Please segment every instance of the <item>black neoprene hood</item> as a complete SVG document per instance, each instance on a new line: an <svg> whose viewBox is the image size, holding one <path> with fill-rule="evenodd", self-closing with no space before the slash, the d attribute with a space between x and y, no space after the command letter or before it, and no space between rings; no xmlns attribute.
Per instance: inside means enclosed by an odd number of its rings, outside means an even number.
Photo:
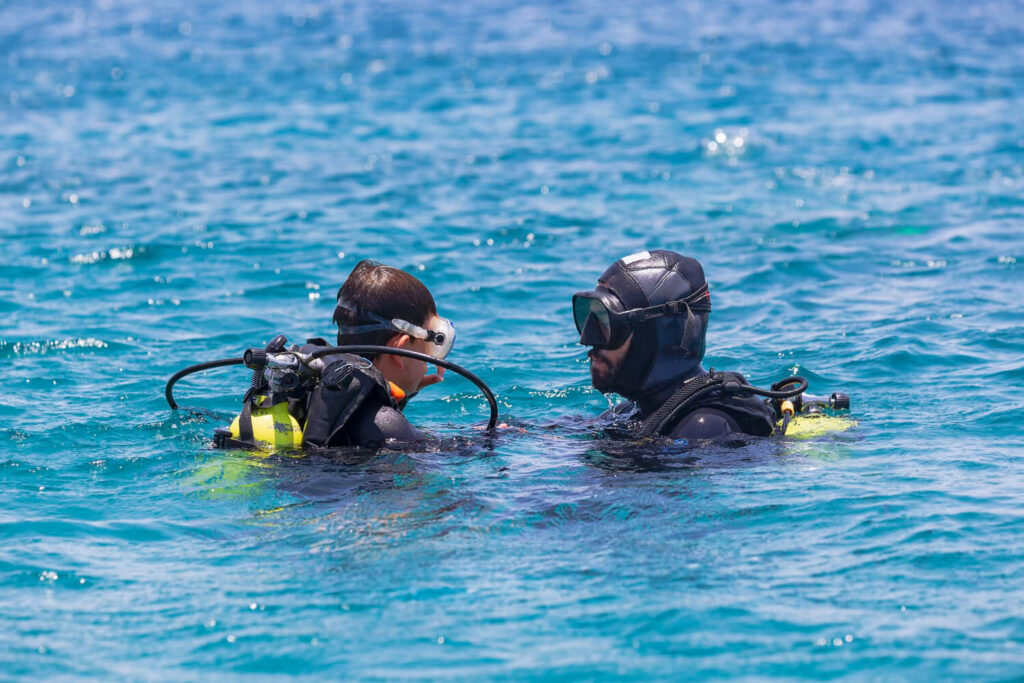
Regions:
<svg viewBox="0 0 1024 683"><path fill-rule="evenodd" d="M627 398L637 399L688 377L700 363L704 355L708 313L683 313L679 315L667 315L639 323L634 329L630 349L614 380L613 391ZM654 306L685 298L707 284L699 261L668 250L652 250L630 255L615 262L599 277L599 285L613 292L626 310Z"/></svg>

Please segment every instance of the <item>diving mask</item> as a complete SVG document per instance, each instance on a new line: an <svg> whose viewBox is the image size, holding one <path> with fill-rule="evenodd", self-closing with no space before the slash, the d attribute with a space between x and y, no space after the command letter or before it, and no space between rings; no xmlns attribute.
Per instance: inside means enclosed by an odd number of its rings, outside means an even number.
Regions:
<svg viewBox="0 0 1024 683"><path fill-rule="evenodd" d="M636 325L645 321L668 315L686 315L690 318L695 313L711 312L709 289L706 284L685 298L650 307L626 310L617 296L609 289L599 286L594 291L578 292L572 296L574 321L579 334L581 344L600 349L615 349L623 345Z"/></svg>
<svg viewBox="0 0 1024 683"><path fill-rule="evenodd" d="M339 301L334 320L338 319L337 311L343 311L357 315L361 319L374 321L370 323L357 325L339 325L339 332L345 334L359 334L369 332L388 330L402 333L429 342L424 353L438 359L445 359L451 351L454 344L456 335L453 323L449 320L435 315L435 329L427 329L399 318L388 319L370 312L359 312L345 306Z"/></svg>

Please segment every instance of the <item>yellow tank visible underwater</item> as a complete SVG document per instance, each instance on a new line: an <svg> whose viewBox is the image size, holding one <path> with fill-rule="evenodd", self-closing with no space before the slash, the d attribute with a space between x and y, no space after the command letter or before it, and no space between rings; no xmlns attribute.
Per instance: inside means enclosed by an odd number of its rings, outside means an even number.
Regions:
<svg viewBox="0 0 1024 683"><path fill-rule="evenodd" d="M281 402L269 408L254 408L251 415L253 434L254 439L258 448L269 450L299 448L302 443L302 429L298 422L288 411L288 402ZM230 426L231 435L233 439L240 439L239 416L234 419Z"/></svg>
<svg viewBox="0 0 1024 683"><path fill-rule="evenodd" d="M785 433L786 438L805 439L846 431L857 424L853 419L819 414L817 415L807 415L794 417L790 422ZM778 421L777 425L781 429L782 422Z"/></svg>

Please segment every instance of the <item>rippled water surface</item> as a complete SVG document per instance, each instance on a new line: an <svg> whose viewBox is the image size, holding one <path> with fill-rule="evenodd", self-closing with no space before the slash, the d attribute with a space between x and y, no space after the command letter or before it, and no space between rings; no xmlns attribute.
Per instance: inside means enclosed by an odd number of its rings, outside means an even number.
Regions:
<svg viewBox="0 0 1024 683"><path fill-rule="evenodd" d="M103 1L92 3L0 3L0 364L0 670L12 677L204 678L212 674L291 673L330 678L693 677L1011 678L1024 674L1024 483L1022 460L1024 189L1024 10L1018 2L783 2L526 4L385 2L176 4ZM356 261L367 256L416 272L460 329L454 359L481 374L500 396L503 417L524 429L487 443L471 427L487 415L473 386L453 375L412 402L409 417L455 444L438 452L262 458L210 449L211 431L231 418L248 379L239 369L211 372L178 385L185 412L167 410L162 382L183 365L236 354L275 335L329 336L334 292ZM577 425L608 405L591 387L567 303L618 256L660 246L700 258L715 293L707 364L741 371L762 385L799 370L817 391L848 390L859 426L835 436L686 451L623 450Z"/></svg>

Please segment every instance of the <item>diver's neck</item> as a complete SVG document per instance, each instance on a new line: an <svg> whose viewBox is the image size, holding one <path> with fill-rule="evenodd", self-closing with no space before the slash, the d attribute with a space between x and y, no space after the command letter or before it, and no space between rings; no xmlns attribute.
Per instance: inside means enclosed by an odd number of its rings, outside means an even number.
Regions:
<svg viewBox="0 0 1024 683"><path fill-rule="evenodd" d="M677 389L685 382L696 377L706 375L707 371L699 364L684 374L674 378L669 382L652 389L642 395L632 399L640 409L641 414L645 417L660 408Z"/></svg>

